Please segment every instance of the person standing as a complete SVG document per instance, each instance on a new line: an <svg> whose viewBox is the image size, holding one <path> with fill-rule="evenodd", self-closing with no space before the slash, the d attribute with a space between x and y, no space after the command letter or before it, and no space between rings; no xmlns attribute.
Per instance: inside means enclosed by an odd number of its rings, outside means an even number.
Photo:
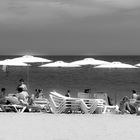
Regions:
<svg viewBox="0 0 140 140"><path fill-rule="evenodd" d="M70 90L67 90L67 93L65 95L66 97L70 97Z"/></svg>
<svg viewBox="0 0 140 140"><path fill-rule="evenodd" d="M65 111L67 114L72 113L71 105L71 101L68 101L67 104L67 109ZM70 92L70 90L67 90L67 93L64 95L67 97L71 97Z"/></svg>

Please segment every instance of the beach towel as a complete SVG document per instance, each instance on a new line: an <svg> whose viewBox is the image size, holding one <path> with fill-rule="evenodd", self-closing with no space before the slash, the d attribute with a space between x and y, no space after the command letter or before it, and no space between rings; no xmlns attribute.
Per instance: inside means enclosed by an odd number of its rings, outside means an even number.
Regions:
<svg viewBox="0 0 140 140"><path fill-rule="evenodd" d="M11 96L7 96L9 97L5 97L5 98L9 103L14 104L20 104L20 103L17 97Z"/></svg>

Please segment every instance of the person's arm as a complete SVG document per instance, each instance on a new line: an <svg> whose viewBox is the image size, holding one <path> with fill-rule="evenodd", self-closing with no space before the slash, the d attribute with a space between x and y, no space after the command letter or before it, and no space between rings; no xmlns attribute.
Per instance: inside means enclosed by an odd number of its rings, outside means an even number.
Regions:
<svg viewBox="0 0 140 140"><path fill-rule="evenodd" d="M24 90L28 91L26 90L28 90L26 85L24 83Z"/></svg>

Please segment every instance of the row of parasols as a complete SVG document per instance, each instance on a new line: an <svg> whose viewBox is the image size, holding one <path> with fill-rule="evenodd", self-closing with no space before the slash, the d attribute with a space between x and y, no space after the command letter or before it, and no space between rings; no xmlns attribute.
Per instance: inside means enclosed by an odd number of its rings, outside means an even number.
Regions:
<svg viewBox="0 0 140 140"><path fill-rule="evenodd" d="M79 67L87 65L91 65L95 67L93 68L139 68L140 66L140 64L132 65L120 62L111 62L100 60L99 60L92 58L85 58L85 59L72 62L71 62L57 61L54 62L51 60L39 57L37 57L30 55L26 55L24 56L11 59L8 59L0 61L0 65L2 65L4 69L5 68L8 66L31 66L31 63L46 63L39 66L40 67Z"/></svg>

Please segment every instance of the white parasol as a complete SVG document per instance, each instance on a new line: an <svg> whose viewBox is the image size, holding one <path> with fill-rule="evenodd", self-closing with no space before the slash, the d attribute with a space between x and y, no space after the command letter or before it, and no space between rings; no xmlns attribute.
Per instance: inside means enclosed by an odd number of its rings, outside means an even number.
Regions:
<svg viewBox="0 0 140 140"><path fill-rule="evenodd" d="M140 63L139 63L134 66L139 67L140 67Z"/></svg>
<svg viewBox="0 0 140 140"><path fill-rule="evenodd" d="M14 61L24 63L38 63L51 62L52 60L47 59L43 58L30 55L24 55L24 56L11 59ZM27 75L27 79L28 87L29 89L29 75L30 71L29 73L29 68L28 66Z"/></svg>
<svg viewBox="0 0 140 140"><path fill-rule="evenodd" d="M29 76L29 74L28 74L28 68L30 66L30 64L27 64L22 62L16 61L12 59L5 59L5 60L0 61L0 65L2 65L2 70L8 74L7 72L8 72L7 69L8 66L16 66L16 67L18 66L18 67L27 67L27 79L28 79ZM27 83L29 83L27 82ZM28 80L27 80L28 81Z"/></svg>
<svg viewBox="0 0 140 140"><path fill-rule="evenodd" d="M83 65L98 65L111 63L106 61L100 60L99 60L92 58L85 58L85 59L77 61L72 62L72 64Z"/></svg>
<svg viewBox="0 0 140 140"><path fill-rule="evenodd" d="M14 58L13 60L15 61L27 63L36 63L41 62L39 63L47 62L51 62L52 60L47 59L39 57L37 57L30 55L23 55L25 56Z"/></svg>
<svg viewBox="0 0 140 140"><path fill-rule="evenodd" d="M98 66L93 67L96 68L124 68L122 69L127 68L139 68L137 67L132 65L119 62L112 62L112 63L100 65Z"/></svg>
<svg viewBox="0 0 140 140"><path fill-rule="evenodd" d="M3 65L8 66L28 66L30 65L22 62L21 62L10 59L8 59L0 61L0 65L2 65L5 66Z"/></svg>
<svg viewBox="0 0 140 140"><path fill-rule="evenodd" d="M42 65L39 67L81 67L79 65L70 63L67 63L63 61L56 61L56 62Z"/></svg>

